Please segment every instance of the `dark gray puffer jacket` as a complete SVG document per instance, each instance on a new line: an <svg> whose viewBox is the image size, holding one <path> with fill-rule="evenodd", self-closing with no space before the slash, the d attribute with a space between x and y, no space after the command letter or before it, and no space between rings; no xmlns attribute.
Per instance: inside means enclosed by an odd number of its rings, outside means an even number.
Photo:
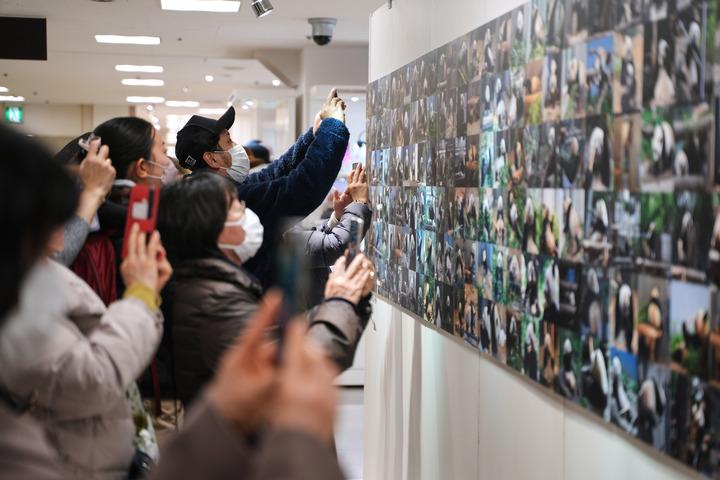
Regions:
<svg viewBox="0 0 720 480"><path fill-rule="evenodd" d="M259 282L244 269L220 258L206 258L185 261L174 266L175 285L171 308L173 317L172 336L176 380L179 398L187 407L213 376L223 352L234 343L256 311L263 293ZM342 371L352 366L356 348L371 313L368 299L364 299L357 309L344 300L329 299L313 309L307 314L310 324L308 334L322 346Z"/></svg>

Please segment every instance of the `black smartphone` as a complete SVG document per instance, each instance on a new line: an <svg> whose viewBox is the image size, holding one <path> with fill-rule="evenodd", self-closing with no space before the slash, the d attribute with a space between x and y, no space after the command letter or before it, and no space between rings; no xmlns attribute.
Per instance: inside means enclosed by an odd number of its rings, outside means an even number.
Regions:
<svg viewBox="0 0 720 480"><path fill-rule="evenodd" d="M275 261L274 284L281 290L283 297L281 312L277 324L276 335L278 346L277 363L281 362L284 343L285 333L292 318L305 310L305 304L309 295L310 277L308 258L305 251L305 244L302 240L302 235L293 235L293 229L302 219L289 219L283 222L279 232L283 232L278 237Z"/></svg>
<svg viewBox="0 0 720 480"><path fill-rule="evenodd" d="M364 223L363 219L357 218L353 218L350 223L350 237L348 245L347 264L348 266L361 251L362 236L364 230Z"/></svg>

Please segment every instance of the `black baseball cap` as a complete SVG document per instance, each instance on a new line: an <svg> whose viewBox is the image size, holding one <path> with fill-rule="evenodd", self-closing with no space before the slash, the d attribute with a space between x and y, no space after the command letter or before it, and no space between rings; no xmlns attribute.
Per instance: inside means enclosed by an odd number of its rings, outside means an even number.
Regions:
<svg viewBox="0 0 720 480"><path fill-rule="evenodd" d="M175 150L176 156L182 166L190 170L194 170L207 167L202 158L205 152L214 150L218 142L219 134L233 125L235 118L235 110L232 106L217 120L197 115L193 115L181 130L177 134L177 138Z"/></svg>

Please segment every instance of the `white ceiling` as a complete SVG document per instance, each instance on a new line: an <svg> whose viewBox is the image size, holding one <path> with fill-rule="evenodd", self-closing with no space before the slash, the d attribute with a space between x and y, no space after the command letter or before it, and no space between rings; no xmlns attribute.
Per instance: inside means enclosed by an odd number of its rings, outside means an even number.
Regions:
<svg viewBox="0 0 720 480"><path fill-rule="evenodd" d="M237 88L272 88L269 83L276 77L261 62L251 59L253 51L271 49L300 49L314 44L305 38L311 31L306 19L317 16L337 17L338 22L333 43L328 48L335 46L364 45L368 44L368 18L370 13L383 4L386 0L271 0L276 10L266 18L256 19L249 8L249 0L244 0L240 13L230 14L162 11L159 0L115 0L109 4L87 0L0 0L0 15L42 17L48 20L48 62L0 60L0 86L7 86L12 94L25 96L29 103L84 104L124 104L127 95L159 95L171 100L197 100L204 106L224 104L230 91ZM100 45L94 41L94 34L151 35L162 37L160 46ZM163 74L131 74L115 72L115 64L149 64L165 66ZM120 85L121 78L162 78L165 82L165 87L130 87ZM204 79L206 74L215 75L215 82L207 83Z"/></svg>

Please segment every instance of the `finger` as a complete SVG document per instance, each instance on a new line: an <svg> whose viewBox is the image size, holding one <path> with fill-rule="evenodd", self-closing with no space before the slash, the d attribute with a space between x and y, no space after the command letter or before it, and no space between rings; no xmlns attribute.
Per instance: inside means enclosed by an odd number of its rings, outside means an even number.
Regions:
<svg viewBox="0 0 720 480"><path fill-rule="evenodd" d="M147 246L147 255L149 260L156 261L158 260L159 250L161 246L160 237L160 233L156 230L151 234L149 242Z"/></svg>
<svg viewBox="0 0 720 480"><path fill-rule="evenodd" d="M337 97L337 88L332 88L326 100L327 103L330 103L332 99Z"/></svg>
<svg viewBox="0 0 720 480"><path fill-rule="evenodd" d="M127 242L128 243L127 248L127 258L135 258L137 255L137 238L139 230L139 227L137 223L132 223L131 230Z"/></svg>
<svg viewBox="0 0 720 480"><path fill-rule="evenodd" d="M89 146L88 155L97 154L98 151L101 145L101 139L97 138L89 142Z"/></svg>
<svg viewBox="0 0 720 480"><path fill-rule="evenodd" d="M305 337L307 329L301 320L294 319L290 321L285 333L283 357L283 365L284 369L289 370L304 369L307 358L306 347L307 343Z"/></svg>
<svg viewBox="0 0 720 480"><path fill-rule="evenodd" d="M139 231L138 235L136 238L136 250L138 258L141 262L145 262L147 257L147 241L145 232Z"/></svg>
<svg viewBox="0 0 720 480"><path fill-rule="evenodd" d="M275 323L280 313L282 298L277 290L271 290L262 300L259 308L249 323L236 345L239 348L245 349L249 353L254 352L263 344L266 330Z"/></svg>
<svg viewBox="0 0 720 480"><path fill-rule="evenodd" d="M338 258L333 266L333 273L337 273L340 274L345 272L346 266L346 257L343 255Z"/></svg>
<svg viewBox="0 0 720 480"><path fill-rule="evenodd" d="M98 159L101 160L105 160L109 161L109 147L106 145L102 145L99 149L97 155Z"/></svg>
<svg viewBox="0 0 720 480"><path fill-rule="evenodd" d="M360 291L361 295L367 282L369 281L371 272L370 271L366 269L365 271L364 269L362 275L358 278L357 283L357 289Z"/></svg>
<svg viewBox="0 0 720 480"><path fill-rule="evenodd" d="M360 183L364 183L363 184L367 182L366 171L365 173L364 169L363 169L360 174Z"/></svg>
<svg viewBox="0 0 720 480"><path fill-rule="evenodd" d="M364 259L365 258L363 254L358 254L353 260L347 270L346 275L350 277L354 276L358 270L362 267Z"/></svg>

